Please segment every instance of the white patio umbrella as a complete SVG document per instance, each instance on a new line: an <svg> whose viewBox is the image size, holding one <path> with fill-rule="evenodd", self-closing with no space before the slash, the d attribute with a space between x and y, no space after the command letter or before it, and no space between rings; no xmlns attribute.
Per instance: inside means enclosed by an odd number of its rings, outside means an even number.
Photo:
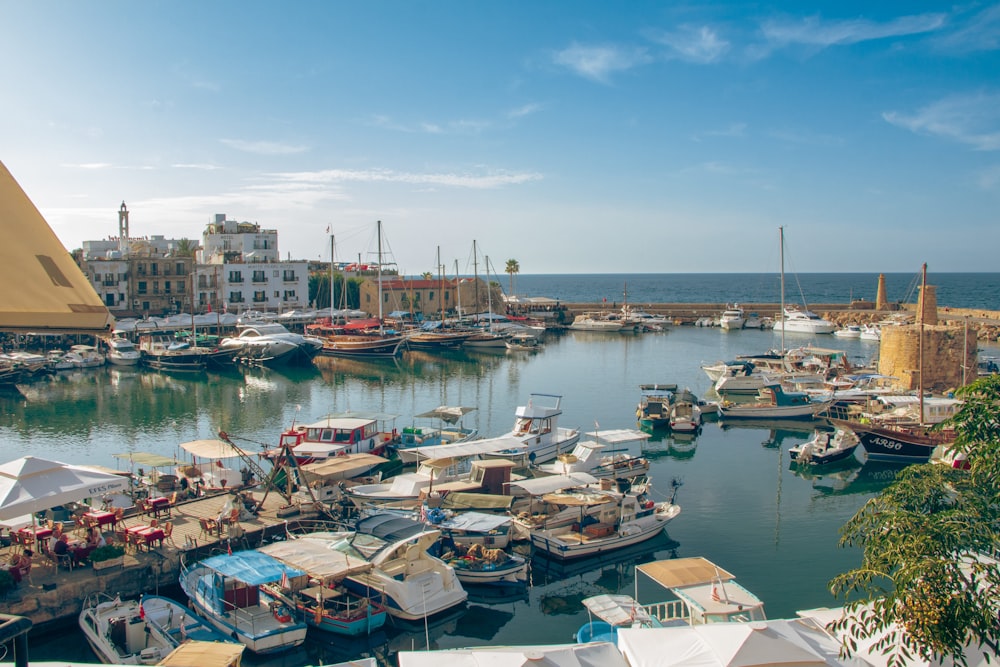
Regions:
<svg viewBox="0 0 1000 667"><path fill-rule="evenodd" d="M108 492L118 491L127 487L129 481L122 476L104 473L84 466L68 464L31 456L27 456L0 465L0 520L5 520L41 511L70 502L88 498L99 497Z"/></svg>

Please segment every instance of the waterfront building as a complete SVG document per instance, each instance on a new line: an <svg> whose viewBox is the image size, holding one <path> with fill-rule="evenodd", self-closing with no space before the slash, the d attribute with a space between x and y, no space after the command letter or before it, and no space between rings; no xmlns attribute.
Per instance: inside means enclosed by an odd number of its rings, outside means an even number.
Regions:
<svg viewBox="0 0 1000 667"><path fill-rule="evenodd" d="M422 315L427 319L439 319L442 311L447 317L458 313L460 307L463 314L486 312L487 285L481 278L439 279L420 277L409 278L394 276L389 278L383 277L381 282L382 312L404 311ZM360 286L360 308L372 314L379 313L379 279L368 277ZM493 304L501 304L498 286L494 286ZM477 293L480 299L480 308L475 307Z"/></svg>

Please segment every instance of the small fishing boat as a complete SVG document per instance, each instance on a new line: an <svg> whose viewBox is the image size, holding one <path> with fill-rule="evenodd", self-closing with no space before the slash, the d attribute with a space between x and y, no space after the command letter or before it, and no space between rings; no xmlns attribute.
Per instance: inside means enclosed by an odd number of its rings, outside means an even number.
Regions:
<svg viewBox="0 0 1000 667"><path fill-rule="evenodd" d="M348 636L360 636L370 634L384 625L387 618L387 612L376 589L363 596L343 586L343 581L348 575L370 571L374 566L350 545L351 533L343 533L343 541L332 539L333 533L324 533L322 538L310 539L309 534L263 546L258 550L310 575L306 586L296 587L290 579L264 585L262 591L269 597L292 608L309 625L328 632Z"/></svg>
<svg viewBox="0 0 1000 667"><path fill-rule="evenodd" d="M492 458L506 458L522 465L543 463L556 458L559 453L569 450L579 440L580 434L578 429L559 427L558 421L563 412L561 406L562 396L558 395L536 393L531 394L527 405L516 407L514 428L503 437L520 441L526 448L516 448L485 455Z"/></svg>
<svg viewBox="0 0 1000 667"><path fill-rule="evenodd" d="M702 413L698 398L689 390L686 389L675 394L674 400L670 408L669 425L672 431L689 433L697 431L702 426Z"/></svg>
<svg viewBox="0 0 1000 667"><path fill-rule="evenodd" d="M657 503L647 498L644 487L642 492L631 491L618 497L602 493L574 493L575 498L551 499L562 504L576 504L580 509L580 520L576 523L558 528L531 530L531 541L535 551L556 559L565 560L590 556L626 547L651 539L661 532L665 524L680 514L680 507L669 501ZM596 505L600 508L597 514L586 513L586 507Z"/></svg>
<svg viewBox="0 0 1000 667"><path fill-rule="evenodd" d="M780 384L774 383L759 388L756 400L746 403L737 403L726 401L719 408L720 416L724 419L738 418L743 419L768 419L811 418L829 405L830 400L815 400L803 392L785 392Z"/></svg>
<svg viewBox="0 0 1000 667"><path fill-rule="evenodd" d="M95 594L86 599L79 617L79 625L89 645L103 663L121 665L155 665L184 641L233 642L229 638L217 631L203 619L175 601L160 596L146 595L139 600L123 600L119 597L111 598L104 594Z"/></svg>
<svg viewBox="0 0 1000 667"><path fill-rule="evenodd" d="M677 388L676 384L655 383L657 384L640 384L641 397L636 410L636 416L642 428L654 429L669 426L670 407Z"/></svg>
<svg viewBox="0 0 1000 667"><path fill-rule="evenodd" d="M261 586L301 577L304 581L307 574L258 551L246 551L210 557L189 567L181 560L180 584L194 609L220 631L237 639L253 652L263 655L283 651L302 644L305 639L307 626L303 621L297 620L288 606L261 596Z"/></svg>
<svg viewBox="0 0 1000 667"><path fill-rule="evenodd" d="M643 456L642 447L650 437L648 433L631 429L596 430L585 434L590 438L579 441L571 452L558 455L555 461L540 465L532 469L532 473L551 475L567 475L575 473L587 473L598 479L608 478L615 479L630 479L648 473L649 461Z"/></svg>
<svg viewBox="0 0 1000 667"><path fill-rule="evenodd" d="M542 345L540 340L534 335L526 333L516 333L509 336L505 339L505 345L508 350L517 351L537 351L541 349Z"/></svg>
<svg viewBox="0 0 1000 667"><path fill-rule="evenodd" d="M443 556L443 560L452 567L458 580L463 583L484 586L526 586L528 578L528 562L525 557L515 553L510 553L500 548L488 548L476 543L466 549L461 548Z"/></svg>
<svg viewBox="0 0 1000 667"><path fill-rule="evenodd" d="M413 450L423 446L433 446L468 441L478 437L478 428L463 426L462 421L465 415L477 409L473 407L441 405L429 411L414 415L414 419L430 420L431 424L427 425L415 422L412 426L403 428L400 434L397 452L404 463L415 463L420 457Z"/></svg>
<svg viewBox="0 0 1000 667"><path fill-rule="evenodd" d="M832 435L829 431L816 430L813 438L806 442L790 448L789 453L794 464L801 465L822 465L844 460L852 456L860 442L859 438L848 429L837 429Z"/></svg>

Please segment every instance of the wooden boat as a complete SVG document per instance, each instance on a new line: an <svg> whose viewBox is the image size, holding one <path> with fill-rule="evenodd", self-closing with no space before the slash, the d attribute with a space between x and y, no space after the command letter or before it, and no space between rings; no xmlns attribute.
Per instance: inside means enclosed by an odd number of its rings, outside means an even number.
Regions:
<svg viewBox="0 0 1000 667"><path fill-rule="evenodd" d="M926 463L931 459L936 447L949 445L954 442L955 434L951 429L933 430L928 426L895 424L876 425L837 419L829 419L831 423L839 428L848 430L856 434L869 460L906 463Z"/></svg>
<svg viewBox="0 0 1000 667"><path fill-rule="evenodd" d="M142 356L141 364L157 370L180 372L200 372L206 369L211 351L206 348L192 347L188 342L178 342L172 335L160 334L143 334L139 340L139 348Z"/></svg>
<svg viewBox="0 0 1000 667"><path fill-rule="evenodd" d="M542 346L541 341L534 335L526 333L517 333L509 335L505 340L505 345L508 350L517 351L527 351L531 352L540 350Z"/></svg>
<svg viewBox="0 0 1000 667"><path fill-rule="evenodd" d="M669 423L671 430L678 432L695 432L702 426L702 415L698 398L690 391L686 389L676 393L670 408Z"/></svg>
<svg viewBox="0 0 1000 667"><path fill-rule="evenodd" d="M774 383L759 389L755 402L737 403L726 401L719 408L720 416L724 419L779 419L812 418L829 404L830 400L814 400L805 392L785 392L780 384Z"/></svg>
<svg viewBox="0 0 1000 667"><path fill-rule="evenodd" d="M361 412L353 411L328 415L315 422L307 424L293 424L279 436L279 448L264 453L265 457L273 458L289 447L300 465L311 463L346 454L370 454L378 456L384 453L386 448L396 442L399 436L393 421L399 416L394 414Z"/></svg>
<svg viewBox="0 0 1000 667"><path fill-rule="evenodd" d="M556 559L565 560L590 556L634 545L652 538L661 532L665 524L680 514L680 507L668 501L657 503L647 498L644 492L638 493L633 491L616 498L608 494L580 493L574 498L559 498L564 504L576 504L580 509L580 522L571 525L550 529L531 530L531 541L535 551ZM596 515L586 513L585 507L596 505L600 508Z"/></svg>
<svg viewBox="0 0 1000 667"><path fill-rule="evenodd" d="M465 415L477 409L472 407L440 405L432 410L415 415L414 419L432 420L432 425L423 425L415 423L410 427L403 428L399 436L399 442L396 447L397 452L404 463L415 463L419 457L414 450L422 447L464 442L478 437L478 429L464 427L461 422Z"/></svg>
<svg viewBox="0 0 1000 667"><path fill-rule="evenodd" d="M259 551L306 572L309 576L307 585L297 588L289 579L287 588L281 582L265 584L263 589L268 596L289 606L309 625L328 632L348 636L367 635L383 626L387 618L387 612L379 593L373 589L368 595L361 595L343 586L343 579L349 575L370 571L374 566L359 553L350 548L346 532L342 549L332 548L328 533L325 539L312 539L307 535L259 547Z"/></svg>
<svg viewBox="0 0 1000 667"><path fill-rule="evenodd" d="M306 581L306 572L284 564L265 554L254 550L210 557L189 567L182 559L179 581L193 608L221 632L237 639L257 654L270 654L290 649L303 643L306 635L306 623L296 619L288 607L261 596L261 585L279 583L283 578L291 581L299 577Z"/></svg>
<svg viewBox="0 0 1000 667"><path fill-rule="evenodd" d="M89 645L103 663L121 665L148 665L155 664L186 640L232 643L231 639L216 630L203 619L180 603L160 596L145 595L139 600L123 600L119 597L111 598L104 594L95 594L86 599L79 617L79 625Z"/></svg>
<svg viewBox="0 0 1000 667"><path fill-rule="evenodd" d="M644 384L640 385L641 398L636 410L636 415L641 427L652 429L669 426L670 408L677 384Z"/></svg>
<svg viewBox="0 0 1000 667"><path fill-rule="evenodd" d="M484 586L526 586L528 577L528 560L522 555L509 553L501 548L490 548L475 544L467 548L460 548L451 553L443 556L443 560L453 568L457 577L462 583Z"/></svg>
<svg viewBox="0 0 1000 667"><path fill-rule="evenodd" d="M845 460L853 456L855 451L859 444L859 439L852 431L845 429L837 429L833 435L828 431L816 430L813 438L806 442L790 448L789 453L795 465L822 465Z"/></svg>

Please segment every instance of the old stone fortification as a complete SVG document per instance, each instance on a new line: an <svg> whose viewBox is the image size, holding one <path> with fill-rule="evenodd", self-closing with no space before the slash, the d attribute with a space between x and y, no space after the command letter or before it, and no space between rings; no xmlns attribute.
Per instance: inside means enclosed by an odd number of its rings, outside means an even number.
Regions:
<svg viewBox="0 0 1000 667"><path fill-rule="evenodd" d="M977 342L974 336L966 336L964 328L944 325L913 325L883 327L880 341L878 372L898 379L893 385L904 390L915 390L920 388L920 370L922 365L924 379L923 388L936 393L963 386L963 366L966 382L976 378L976 362ZM921 336L923 336L923 351L921 355Z"/></svg>

